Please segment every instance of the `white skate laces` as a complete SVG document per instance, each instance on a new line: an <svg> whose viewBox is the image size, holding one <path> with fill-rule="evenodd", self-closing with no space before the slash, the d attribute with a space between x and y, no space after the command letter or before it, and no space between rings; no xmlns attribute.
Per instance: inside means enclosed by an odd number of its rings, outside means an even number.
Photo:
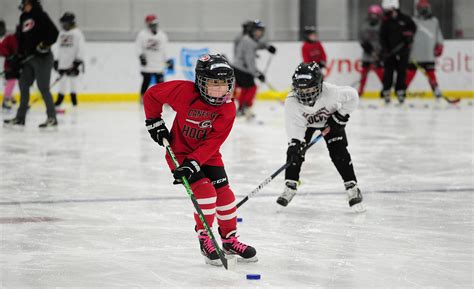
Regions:
<svg viewBox="0 0 474 289"><path fill-rule="evenodd" d="M282 206L287 206L291 201L295 195L297 191L297 186L298 182L293 180L286 180L285 185L285 187L284 191L277 200L277 203L281 205Z"/></svg>

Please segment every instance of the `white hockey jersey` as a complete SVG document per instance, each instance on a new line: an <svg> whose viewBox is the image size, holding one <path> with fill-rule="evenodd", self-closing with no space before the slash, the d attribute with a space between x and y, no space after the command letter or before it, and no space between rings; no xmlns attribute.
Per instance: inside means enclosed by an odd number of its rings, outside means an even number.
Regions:
<svg viewBox="0 0 474 289"><path fill-rule="evenodd" d="M74 60L79 60L84 61L85 39L83 34L81 30L77 27L67 31L62 31L59 33L57 45L57 51L58 69L69 69L72 67Z"/></svg>
<svg viewBox="0 0 474 289"><path fill-rule="evenodd" d="M339 86L325 82L323 84L322 93L313 107L306 106L297 101L295 92L290 92L285 101L285 123L288 140L295 139L302 141L304 141L305 133L308 127L320 128L320 129L324 128L327 120L331 115L337 111L342 115L350 114L357 108L359 101L359 96L357 92L354 88L347 86Z"/></svg>
<svg viewBox="0 0 474 289"><path fill-rule="evenodd" d="M146 66L141 66L141 71L148 73L163 73L165 69L166 55L166 51L168 40L166 33L159 29L156 35L151 32L147 27L138 33L136 40L136 44L138 55L144 54L147 62Z"/></svg>

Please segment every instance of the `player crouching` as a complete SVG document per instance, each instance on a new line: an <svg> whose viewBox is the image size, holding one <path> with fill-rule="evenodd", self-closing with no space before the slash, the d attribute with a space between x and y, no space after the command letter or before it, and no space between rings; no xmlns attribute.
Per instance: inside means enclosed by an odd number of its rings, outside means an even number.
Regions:
<svg viewBox="0 0 474 289"><path fill-rule="evenodd" d="M350 113L355 110L358 104L359 98L356 90L350 87L334 85L323 81L321 70L316 62L300 63L292 78L293 90L285 100L285 118L286 130L289 141L287 152L287 162L292 162L285 172L285 190L277 200L277 203L286 207L296 194L301 166L305 159L304 150L305 145L310 142L315 131L329 131L324 137L332 161L343 179L349 204L356 211L363 211L362 203L362 195L358 187L350 155L347 149L348 144L345 129Z"/></svg>
<svg viewBox="0 0 474 289"><path fill-rule="evenodd" d="M221 146L231 131L236 116L236 107L231 97L234 86L234 72L225 57L218 55L205 55L198 60L196 66L196 83L181 80L165 82L154 86L147 90L144 96L144 106L146 117L146 126L153 140L163 147L163 139L167 139L173 151L181 165L175 169L172 161L167 154L166 159L173 173L175 184L181 183L181 178L185 177L188 181L207 222L211 228L216 216L223 245L223 249L226 253L240 256L239 260L250 262L257 261L255 248L240 242L236 234L237 229L235 196L229 185L221 155L219 151ZM221 265L221 261L213 244L197 214L195 213L196 230L202 253L205 257L207 263L213 265ZM161 117L163 104L171 106L176 113L170 134Z"/></svg>

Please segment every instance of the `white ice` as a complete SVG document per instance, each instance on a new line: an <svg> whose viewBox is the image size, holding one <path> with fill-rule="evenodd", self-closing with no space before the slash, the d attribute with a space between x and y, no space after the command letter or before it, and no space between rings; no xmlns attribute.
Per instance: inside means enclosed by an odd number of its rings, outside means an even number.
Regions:
<svg viewBox="0 0 474 289"><path fill-rule="evenodd" d="M347 205L342 181L330 160L324 142L318 143L308 151L302 174L302 184L293 202L285 209L274 202L283 189L282 174L238 210L243 222L239 224L240 239L256 247L260 261L253 264L238 264L234 272L206 265L200 254L194 230L193 208L182 186L172 186L172 179L164 160L164 150L153 142L145 129L142 109L134 104L81 105L75 110L69 109L59 117L60 125L57 132L38 132L37 124L45 119L43 107L35 107L28 116L26 128L23 132L0 128L0 224L1 236L0 259L0 288L355 288L472 288L474 267L473 236L473 107L464 104L459 107L424 108L419 102L417 108L381 107L371 110L364 101L363 107L353 114L347 128L350 150L367 212L354 214ZM256 112L263 125L250 124L239 119L222 150L230 183L239 200L284 163L286 147L282 104L275 102L258 102ZM248 273L261 274L262 280L245 280Z"/></svg>

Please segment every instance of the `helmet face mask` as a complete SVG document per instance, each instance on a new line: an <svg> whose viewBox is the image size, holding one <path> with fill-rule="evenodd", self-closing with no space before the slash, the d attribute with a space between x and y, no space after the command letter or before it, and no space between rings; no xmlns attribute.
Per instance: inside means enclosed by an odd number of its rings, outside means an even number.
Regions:
<svg viewBox="0 0 474 289"><path fill-rule="evenodd" d="M218 106L226 103L231 97L234 86L234 72L224 56L218 55L203 55L198 61L196 65L196 86L203 100L207 103L214 106Z"/></svg>
<svg viewBox="0 0 474 289"><path fill-rule="evenodd" d="M311 62L309 63L301 63L297 68L292 78L294 91L295 91L297 100L302 104L308 106L313 106L319 98L322 92L322 85L323 79L321 71L319 67L316 62Z"/></svg>

